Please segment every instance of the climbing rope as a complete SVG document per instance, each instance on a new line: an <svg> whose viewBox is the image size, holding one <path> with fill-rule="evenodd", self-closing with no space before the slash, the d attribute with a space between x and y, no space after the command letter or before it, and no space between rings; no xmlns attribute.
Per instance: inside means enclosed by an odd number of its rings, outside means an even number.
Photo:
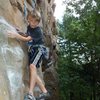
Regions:
<svg viewBox="0 0 100 100"><path fill-rule="evenodd" d="M28 12L27 11L27 7L26 0L24 0L24 16L26 19Z"/></svg>
<svg viewBox="0 0 100 100"><path fill-rule="evenodd" d="M25 19L28 13L27 10L27 5L26 0L24 0L24 15ZM36 0L32 0L32 5L33 11L36 7L36 3L37 1Z"/></svg>
<svg viewBox="0 0 100 100"><path fill-rule="evenodd" d="M35 9L36 5L36 0L32 0L32 5L33 11Z"/></svg>

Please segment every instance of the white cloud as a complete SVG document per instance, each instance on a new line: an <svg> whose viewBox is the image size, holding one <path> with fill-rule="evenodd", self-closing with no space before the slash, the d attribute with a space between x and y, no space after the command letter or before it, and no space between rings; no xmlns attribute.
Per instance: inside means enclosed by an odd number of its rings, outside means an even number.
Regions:
<svg viewBox="0 0 100 100"><path fill-rule="evenodd" d="M56 18L57 19L59 19L59 21L63 21L62 20L64 14L64 10L65 12L66 7L63 3L63 0L55 0L56 6L55 12L54 15Z"/></svg>

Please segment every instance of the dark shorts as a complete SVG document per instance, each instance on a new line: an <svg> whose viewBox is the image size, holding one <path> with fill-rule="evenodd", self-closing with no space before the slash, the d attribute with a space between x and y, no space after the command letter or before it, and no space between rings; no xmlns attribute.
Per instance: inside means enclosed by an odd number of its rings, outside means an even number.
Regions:
<svg viewBox="0 0 100 100"><path fill-rule="evenodd" d="M29 60L29 65L32 64L33 64L38 68L39 68L43 57L42 49L38 47L33 47L35 48L30 48L32 49L28 52Z"/></svg>

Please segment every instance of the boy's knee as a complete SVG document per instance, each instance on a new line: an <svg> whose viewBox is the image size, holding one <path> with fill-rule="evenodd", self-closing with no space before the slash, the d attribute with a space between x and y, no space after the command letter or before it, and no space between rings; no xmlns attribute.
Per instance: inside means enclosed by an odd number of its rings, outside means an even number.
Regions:
<svg viewBox="0 0 100 100"><path fill-rule="evenodd" d="M36 71L36 66L32 64L30 64L30 70Z"/></svg>

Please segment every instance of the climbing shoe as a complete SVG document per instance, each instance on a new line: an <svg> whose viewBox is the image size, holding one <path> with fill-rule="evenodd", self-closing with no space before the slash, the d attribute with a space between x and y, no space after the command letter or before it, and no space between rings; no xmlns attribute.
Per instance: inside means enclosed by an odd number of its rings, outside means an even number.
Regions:
<svg viewBox="0 0 100 100"><path fill-rule="evenodd" d="M39 95L40 96L35 99L37 100L46 99L50 98L50 96L49 92L45 93L42 93Z"/></svg>
<svg viewBox="0 0 100 100"><path fill-rule="evenodd" d="M24 98L24 100L36 100L34 96L32 94L28 93L27 93Z"/></svg>

